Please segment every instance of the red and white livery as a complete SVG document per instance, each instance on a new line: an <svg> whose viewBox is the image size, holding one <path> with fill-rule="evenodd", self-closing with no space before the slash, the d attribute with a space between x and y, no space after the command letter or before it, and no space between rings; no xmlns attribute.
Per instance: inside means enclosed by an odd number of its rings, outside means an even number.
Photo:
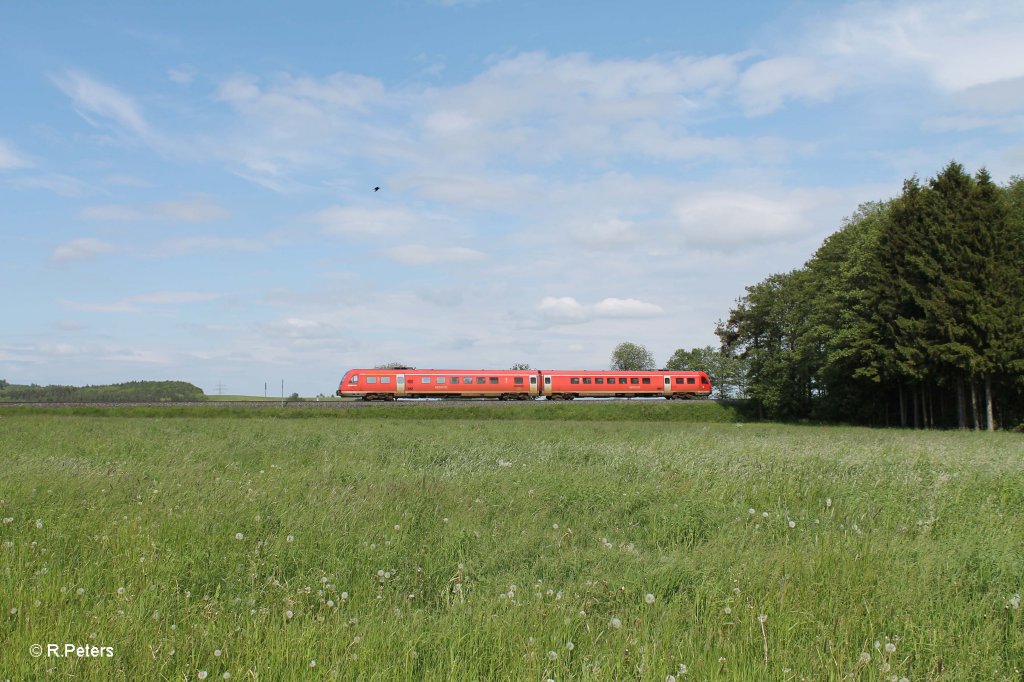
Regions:
<svg viewBox="0 0 1024 682"><path fill-rule="evenodd" d="M711 383L706 373L697 371L599 371L577 370L450 370L394 368L390 369L352 369L345 374L336 393L340 397L353 397L365 400L393 400L399 398L495 398L501 400L530 400L542 396L550 400L568 400L587 397L622 398L643 397L663 397L667 399L707 398L711 392Z"/></svg>

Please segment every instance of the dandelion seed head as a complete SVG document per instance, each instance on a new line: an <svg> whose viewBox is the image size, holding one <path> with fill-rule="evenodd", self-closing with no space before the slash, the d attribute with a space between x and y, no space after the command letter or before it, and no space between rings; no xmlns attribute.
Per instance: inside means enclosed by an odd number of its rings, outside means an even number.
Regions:
<svg viewBox="0 0 1024 682"><path fill-rule="evenodd" d="M649 593L645 596L645 602L649 605L654 603L655 601L655 597L653 594Z"/></svg>
<svg viewBox="0 0 1024 682"><path fill-rule="evenodd" d="M732 614L732 610L731 607L727 606L725 607L724 608L724 614L726 615L730 615Z"/></svg>
<svg viewBox="0 0 1024 682"><path fill-rule="evenodd" d="M749 508L748 510L748 514L753 515L757 512L756 511L754 508Z"/></svg>
<svg viewBox="0 0 1024 682"><path fill-rule="evenodd" d="M213 652L215 657L220 657L222 654L222 650L218 649L217 649Z"/></svg>
<svg viewBox="0 0 1024 682"><path fill-rule="evenodd" d="M760 614L758 618L759 622L763 624L767 622L768 618L769 617L765 614Z"/></svg>
<svg viewBox="0 0 1024 682"><path fill-rule="evenodd" d="M235 539L237 540L241 540L244 538L244 534L240 532L237 532L235 535Z"/></svg>
<svg viewBox="0 0 1024 682"><path fill-rule="evenodd" d="M762 517L766 519L769 517L769 513L767 511L763 511L765 512L762 512Z"/></svg>
<svg viewBox="0 0 1024 682"><path fill-rule="evenodd" d="M311 659L308 666L310 668L315 668L317 664L317 663L315 659Z"/></svg>
<svg viewBox="0 0 1024 682"><path fill-rule="evenodd" d="M292 619L294 614L292 610L286 610L284 616L285 614L286 619Z"/></svg>
<svg viewBox="0 0 1024 682"><path fill-rule="evenodd" d="M621 629L622 623L620 619L616 617L613 617L609 624L611 628L616 629Z"/></svg>
<svg viewBox="0 0 1024 682"><path fill-rule="evenodd" d="M204 670L200 670L197 674L197 678L200 680L204 680L206 679L208 675L208 671Z"/></svg>
<svg viewBox="0 0 1024 682"><path fill-rule="evenodd" d="M547 656L549 660L550 661L555 662L558 658L558 653L552 650L548 652Z"/></svg>
<svg viewBox="0 0 1024 682"><path fill-rule="evenodd" d="M788 525L790 529L794 529L796 526L796 525L795 521L791 520L788 523Z"/></svg>
<svg viewBox="0 0 1024 682"><path fill-rule="evenodd" d="M871 659L871 655L867 652L862 652L859 657L859 663L864 664L868 663Z"/></svg>
<svg viewBox="0 0 1024 682"><path fill-rule="evenodd" d="M884 648L886 652L889 653L893 653L896 651L896 647L895 643L891 642L887 642Z"/></svg>

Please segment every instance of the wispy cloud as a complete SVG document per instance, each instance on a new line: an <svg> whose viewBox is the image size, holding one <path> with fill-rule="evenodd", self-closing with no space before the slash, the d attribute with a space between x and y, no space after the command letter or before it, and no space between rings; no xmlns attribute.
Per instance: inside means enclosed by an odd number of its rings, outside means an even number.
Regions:
<svg viewBox="0 0 1024 682"><path fill-rule="evenodd" d="M151 142L157 140L157 135L145 118L134 98L115 88L77 70L70 69L51 78L54 84L71 99L76 111L91 124L98 127L105 125L112 127L116 130L136 136L145 141Z"/></svg>
<svg viewBox="0 0 1024 682"><path fill-rule="evenodd" d="M116 204L89 206L80 210L79 214L83 219L103 221L135 221L151 219L167 219L190 223L203 223L226 218L232 215L231 211L221 206L210 196L200 195L189 199L164 202L149 206L139 207Z"/></svg>
<svg viewBox="0 0 1024 682"><path fill-rule="evenodd" d="M153 307L184 305L209 302L222 297L221 294L206 292L189 292L154 292L130 296L114 302L94 303L66 300L60 300L61 304L70 309L86 312L107 313L140 313L145 312Z"/></svg>
<svg viewBox="0 0 1024 682"><path fill-rule="evenodd" d="M14 146L5 140L0 139L0 170L8 170L27 167L31 165L28 160L15 150Z"/></svg>
<svg viewBox="0 0 1024 682"><path fill-rule="evenodd" d="M426 265L440 263L454 263L480 261L487 257L484 253L470 248L462 247L431 247L420 245L403 245L383 250L383 254L390 259L409 265Z"/></svg>
<svg viewBox="0 0 1024 682"><path fill-rule="evenodd" d="M122 250L120 246L91 237L89 238L78 238L57 246L51 254L51 261L58 263L65 263L75 261L92 260L103 254L113 253Z"/></svg>
<svg viewBox="0 0 1024 682"><path fill-rule="evenodd" d="M334 206L323 210L314 215L314 220L323 226L325 232L336 236L359 237L381 237L399 235L409 230L421 220L416 213L404 208L382 208Z"/></svg>

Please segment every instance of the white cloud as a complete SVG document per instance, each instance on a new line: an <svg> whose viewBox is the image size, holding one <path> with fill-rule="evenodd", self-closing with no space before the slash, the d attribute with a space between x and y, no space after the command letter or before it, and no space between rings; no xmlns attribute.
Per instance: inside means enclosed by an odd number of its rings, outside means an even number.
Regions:
<svg viewBox="0 0 1024 682"><path fill-rule="evenodd" d="M152 256L180 256L195 253L208 253L214 251L230 251L249 252L264 251L271 247L264 241L251 239L223 238L210 236L196 236L169 240L159 243L152 250Z"/></svg>
<svg viewBox="0 0 1024 682"><path fill-rule="evenodd" d="M639 226L633 221L613 217L604 219L582 222L569 229L571 236L578 242L592 249L613 251L636 244L642 237Z"/></svg>
<svg viewBox="0 0 1024 682"><path fill-rule="evenodd" d="M152 293L134 295L112 303L87 303L78 301L60 300L61 305L71 309L85 312L108 313L141 313L147 310L146 306L167 306L208 302L220 298L221 294L206 292L150 292Z"/></svg>
<svg viewBox="0 0 1024 682"><path fill-rule="evenodd" d="M842 75L817 61L801 57L781 56L756 62L744 71L737 86L739 100L749 115L761 115L770 113L782 107L787 99L796 99L821 102L830 100L841 84Z"/></svg>
<svg viewBox="0 0 1024 682"><path fill-rule="evenodd" d="M147 294L142 294L130 297L128 301L142 304L165 305L205 302L219 298L220 294L205 292L155 292Z"/></svg>
<svg viewBox="0 0 1024 682"><path fill-rule="evenodd" d="M192 223L202 223L230 217L232 213L218 204L213 198L205 195L200 195L189 199L164 202L146 207L135 207L117 204L98 205L85 207L78 213L83 219L105 221L135 221L151 219L168 219Z"/></svg>
<svg viewBox="0 0 1024 682"><path fill-rule="evenodd" d="M572 297L544 297L536 308L537 312L548 321L558 324L578 324L601 318L649 318L662 316L666 313L661 306L635 299L606 298L593 305L584 305Z"/></svg>
<svg viewBox="0 0 1024 682"><path fill-rule="evenodd" d="M57 246L51 255L51 260L60 263L83 260L91 260L99 255L116 252L121 250L119 246L93 238L78 238Z"/></svg>
<svg viewBox="0 0 1024 682"><path fill-rule="evenodd" d="M314 216L315 220L323 225L326 233L339 236L376 237L392 236L404 233L416 225L418 218L413 212L403 208L380 208L335 206L319 212Z"/></svg>
<svg viewBox="0 0 1024 682"><path fill-rule="evenodd" d="M896 78L910 82L922 74L933 86L946 93L952 93L976 86L1024 77L1024 7L1021 3L987 0L965 3L952 0L929 1L883 2L869 1L852 3L824 21L811 27L805 40L808 53L841 65L847 73L862 81L879 82Z"/></svg>
<svg viewBox="0 0 1024 682"><path fill-rule="evenodd" d="M593 309L595 317L618 318L641 318L663 316L665 311L660 306L635 299L606 298L595 305Z"/></svg>
<svg viewBox="0 0 1024 682"><path fill-rule="evenodd" d="M193 81L197 72L194 67L187 65L182 65L182 66L168 69L167 73L170 80L178 84L187 85Z"/></svg>
<svg viewBox="0 0 1024 682"><path fill-rule="evenodd" d="M754 193L731 190L712 190L693 194L677 201L673 209L680 235L687 244L714 249L734 249L744 246L790 241L802 237L815 228L834 230L839 226L835 222L823 226L816 222L822 209L833 209L837 204L850 199L837 190L819 189L804 189L790 190L780 189L773 192ZM846 210L851 213L857 203L851 203Z"/></svg>
<svg viewBox="0 0 1024 682"><path fill-rule="evenodd" d="M426 265L438 263L450 263L469 262L482 260L487 257L480 251L464 247L444 247L438 248L419 245L403 245L383 250L383 254L390 259L409 265Z"/></svg>
<svg viewBox="0 0 1024 682"><path fill-rule="evenodd" d="M116 127L134 134L145 140L155 139L154 133L134 99L115 88L75 70L69 70L51 80L72 100L77 112L94 126L99 126L96 117L113 122Z"/></svg>
<svg viewBox="0 0 1024 682"><path fill-rule="evenodd" d="M191 199L161 203L154 206L153 211L156 215L176 220L193 223L202 223L229 217L232 212L216 204L209 196L198 196Z"/></svg>
<svg viewBox="0 0 1024 682"><path fill-rule="evenodd" d="M16 152L13 146L4 140L0 138L0 170L9 170L27 167L31 165L26 159Z"/></svg>

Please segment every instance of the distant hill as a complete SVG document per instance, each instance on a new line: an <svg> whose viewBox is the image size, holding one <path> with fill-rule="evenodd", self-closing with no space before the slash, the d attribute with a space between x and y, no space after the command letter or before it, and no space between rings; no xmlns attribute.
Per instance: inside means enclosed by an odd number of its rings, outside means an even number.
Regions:
<svg viewBox="0 0 1024 682"><path fill-rule="evenodd" d="M205 397L202 389L189 383L180 381L139 381L108 385L88 386L81 387L60 385L39 386L35 384L29 385L10 384L6 381L0 379L0 401L69 402L175 402L204 401Z"/></svg>

